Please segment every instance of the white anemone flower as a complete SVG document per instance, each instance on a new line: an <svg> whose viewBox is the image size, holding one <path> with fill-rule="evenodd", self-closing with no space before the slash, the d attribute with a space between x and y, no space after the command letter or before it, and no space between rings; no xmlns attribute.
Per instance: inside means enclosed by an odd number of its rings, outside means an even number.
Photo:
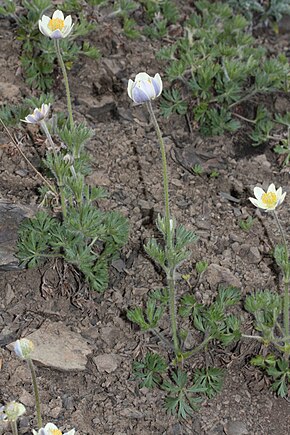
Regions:
<svg viewBox="0 0 290 435"><path fill-rule="evenodd" d="M139 104L153 100L160 96L163 86L161 78L158 73L153 77L149 76L146 72L142 72L137 74L134 81L129 79L127 90L129 96L135 103Z"/></svg>
<svg viewBox="0 0 290 435"><path fill-rule="evenodd" d="M52 18L45 15L42 16L41 20L39 20L39 29L42 34L53 39L62 39L68 36L71 32L74 24L72 24L72 19L70 15L64 19L64 15L62 11L56 10L53 14Z"/></svg>
<svg viewBox="0 0 290 435"><path fill-rule="evenodd" d="M50 104L42 104L41 108L38 108L34 109L33 113L26 116L24 120L20 120L27 123L34 124L38 123L45 119L48 115L50 108Z"/></svg>
<svg viewBox="0 0 290 435"><path fill-rule="evenodd" d="M47 423L46 426L38 431L33 430L33 435L74 435L75 433L75 429L73 429L68 432L63 433L57 426L52 423Z"/></svg>
<svg viewBox="0 0 290 435"><path fill-rule="evenodd" d="M262 209L266 211L272 211L276 209L284 200L287 192L282 193L282 188L280 187L276 190L275 186L272 182L268 188L266 193L262 188L258 187L254 187L254 192L255 198L250 197L249 200L257 207Z"/></svg>

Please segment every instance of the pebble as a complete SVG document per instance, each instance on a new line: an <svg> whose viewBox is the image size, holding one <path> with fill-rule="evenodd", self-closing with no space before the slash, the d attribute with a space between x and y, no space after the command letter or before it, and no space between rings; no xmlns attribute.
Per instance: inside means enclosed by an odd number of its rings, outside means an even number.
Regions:
<svg viewBox="0 0 290 435"><path fill-rule="evenodd" d="M106 354L98 355L97 357L93 358L93 360L96 365L99 372L102 373L107 372L105 373L110 373L114 372L117 368L119 363L118 358L116 354L112 353L113 354Z"/></svg>

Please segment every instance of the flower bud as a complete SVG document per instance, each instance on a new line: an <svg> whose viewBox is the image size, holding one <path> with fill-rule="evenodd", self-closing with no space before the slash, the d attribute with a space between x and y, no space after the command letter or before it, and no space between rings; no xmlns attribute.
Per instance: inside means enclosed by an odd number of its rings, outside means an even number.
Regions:
<svg viewBox="0 0 290 435"><path fill-rule="evenodd" d="M128 85L127 91L129 96L135 103L140 104L154 99L160 96L163 87L161 78L158 73L153 77L149 76L146 72L142 72L137 74L134 81L130 79Z"/></svg>
<svg viewBox="0 0 290 435"><path fill-rule="evenodd" d="M34 345L32 341L28 339L24 338L23 339L17 340L14 345L14 350L17 356L22 359L26 360L31 358L31 353L32 353L34 349Z"/></svg>
<svg viewBox="0 0 290 435"><path fill-rule="evenodd" d="M22 415L26 412L26 409L23 404L13 401L0 408L0 420L7 420L10 422L14 422Z"/></svg>

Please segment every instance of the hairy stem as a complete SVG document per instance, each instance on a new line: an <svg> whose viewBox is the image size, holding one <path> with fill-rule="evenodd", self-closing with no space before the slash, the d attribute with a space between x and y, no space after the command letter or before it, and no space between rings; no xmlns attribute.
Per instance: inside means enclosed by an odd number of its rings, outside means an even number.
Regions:
<svg viewBox="0 0 290 435"><path fill-rule="evenodd" d="M285 255L287 262L286 270L282 267L284 284L283 307L283 312L284 330L285 336L288 337L289 335L289 257L286 237L284 231L277 214L275 210L273 212L276 223L280 232L284 247L285 251ZM285 354L285 358L288 362L289 357L289 353L287 351Z"/></svg>
<svg viewBox="0 0 290 435"><path fill-rule="evenodd" d="M146 104L148 110L159 142L161 152L163 173L164 200L165 206L165 231L166 235L165 239L166 243L166 251L170 256L170 251L172 251L173 235L170 226L170 218L169 195L169 189L167 165L166 152L164 142L160 128L156 118L150 100ZM167 280L169 291L169 304L171 327L172 336L173 338L174 350L177 357L180 355L180 346L178 336L178 332L176 306L175 276L175 266L169 264L167 276Z"/></svg>
<svg viewBox="0 0 290 435"><path fill-rule="evenodd" d="M61 68L64 80L66 93L67 99L67 106L69 114L69 117L70 127L72 131L74 125L72 112L72 108L70 92L68 78L65 65L62 56L59 41L57 38L55 41L55 45L58 61Z"/></svg>
<svg viewBox="0 0 290 435"><path fill-rule="evenodd" d="M17 422L18 421L11 421L10 424L11 422L11 426L12 434L14 435L18 435Z"/></svg>
<svg viewBox="0 0 290 435"><path fill-rule="evenodd" d="M47 125L45 121L43 120L41 121L40 122L40 126L41 126L46 137L48 141L50 146L52 148L54 155L56 151L56 148L49 131L47 127Z"/></svg>
<svg viewBox="0 0 290 435"><path fill-rule="evenodd" d="M193 349L189 351L185 352L181 354L181 359L184 360L189 358L195 354L199 352L208 344L211 339L212 341L212 336L209 335L209 336L204 339L202 343L201 343Z"/></svg>
<svg viewBox="0 0 290 435"><path fill-rule="evenodd" d="M171 246L172 242L170 227L170 219L169 196L169 186L168 182L167 163L165 147L164 142L160 128L156 118L150 100L146 104L148 110L159 142L161 153L162 158L163 174L164 193L165 211L165 216L166 238L169 247Z"/></svg>
<svg viewBox="0 0 290 435"><path fill-rule="evenodd" d="M41 411L39 394L36 377L35 369L33 363L31 359L28 359L27 361L31 374L33 387L35 399L36 412L37 418L38 429L40 430L42 427L42 422Z"/></svg>
<svg viewBox="0 0 290 435"><path fill-rule="evenodd" d="M173 339L175 353L177 357L180 355L180 346L178 336L177 314L176 305L176 301L175 282L174 269L167 277L168 286L169 292L169 303L170 313L171 327Z"/></svg>

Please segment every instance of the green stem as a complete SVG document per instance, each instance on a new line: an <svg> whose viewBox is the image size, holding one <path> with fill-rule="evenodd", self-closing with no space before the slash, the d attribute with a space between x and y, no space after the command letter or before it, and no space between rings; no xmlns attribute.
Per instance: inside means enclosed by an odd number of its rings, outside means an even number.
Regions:
<svg viewBox="0 0 290 435"><path fill-rule="evenodd" d="M63 218L66 218L67 214L66 198L64 192L63 186L62 183L59 183L60 197L61 201L61 205L63 216Z"/></svg>
<svg viewBox="0 0 290 435"><path fill-rule="evenodd" d="M165 236L166 244L166 252L170 255L172 250L173 236L170 226L170 218L169 195L169 189L167 165L166 152L164 142L161 131L153 110L152 106L151 101L147 101L146 105L150 115L160 146L162 160L163 174L164 199L165 207L165 224L166 238ZM169 305L171 325L171 330L173 339L174 349L177 359L181 353L180 346L178 336L178 332L176 306L175 276L175 267L169 264L169 269L167 275L167 280L169 291Z"/></svg>
<svg viewBox="0 0 290 435"><path fill-rule="evenodd" d="M167 242L170 248L172 241L170 227L170 219L169 196L169 189L168 178L167 167L166 152L164 143L161 131L153 110L150 100L146 104L148 110L153 124L155 129L156 133L160 146L161 154L162 158L163 174L164 192L165 210L165 216L166 238Z"/></svg>
<svg viewBox="0 0 290 435"><path fill-rule="evenodd" d="M177 330L178 330L177 322L176 303L175 281L175 276L174 269L172 272L167 275L167 279L169 292L169 307L170 313L171 327L174 346L175 355L178 357L181 353Z"/></svg>
<svg viewBox="0 0 290 435"><path fill-rule="evenodd" d="M12 434L14 435L18 435L17 422L18 421L12 421L10 422L11 424Z"/></svg>
<svg viewBox="0 0 290 435"><path fill-rule="evenodd" d="M68 78L64 62L62 56L58 39L55 40L55 45L58 61L61 68L65 84L66 93L67 99L67 109L68 107L70 126L71 130L73 129L74 125L72 112L72 108L70 92Z"/></svg>
<svg viewBox="0 0 290 435"><path fill-rule="evenodd" d="M40 430L42 427L42 421L40 405L40 401L39 394L36 377L35 369L33 363L31 359L28 359L27 361L31 374L33 387L35 399L36 409L37 419L38 429Z"/></svg>
<svg viewBox="0 0 290 435"><path fill-rule="evenodd" d="M189 358L195 354L199 352L207 345L210 340L212 340L212 336L209 336L203 340L203 342L198 345L198 346L191 350L183 353L182 354L181 356L182 360Z"/></svg>
<svg viewBox="0 0 290 435"><path fill-rule="evenodd" d="M46 123L43 119L41 122L40 120L40 125L42 128L45 135L46 136L50 146L52 148L54 155L56 152L56 148L49 131L47 127Z"/></svg>
<svg viewBox="0 0 290 435"><path fill-rule="evenodd" d="M283 241L285 252L285 257L287 261L286 271L285 268L282 268L284 279L284 286L283 309L284 331L286 337L290 336L289 335L289 257L286 237L276 211L274 210L273 212L275 220L280 232ZM289 359L289 354L285 352L285 359Z"/></svg>

